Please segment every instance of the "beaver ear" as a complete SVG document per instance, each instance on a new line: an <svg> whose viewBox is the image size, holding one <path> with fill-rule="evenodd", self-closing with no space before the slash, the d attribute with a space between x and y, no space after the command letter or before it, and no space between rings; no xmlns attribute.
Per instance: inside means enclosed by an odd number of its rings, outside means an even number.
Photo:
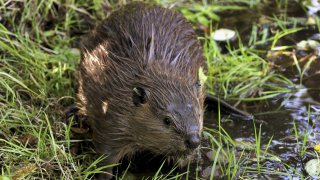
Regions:
<svg viewBox="0 0 320 180"><path fill-rule="evenodd" d="M141 104L145 104L147 101L147 94L146 90L140 87L136 87L134 88L133 89L133 97L132 95L133 102L135 106L140 106Z"/></svg>

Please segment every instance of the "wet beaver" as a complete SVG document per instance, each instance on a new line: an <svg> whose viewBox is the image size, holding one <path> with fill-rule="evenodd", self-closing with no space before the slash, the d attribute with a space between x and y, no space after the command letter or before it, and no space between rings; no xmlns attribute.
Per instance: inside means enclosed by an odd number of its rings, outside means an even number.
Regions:
<svg viewBox="0 0 320 180"><path fill-rule="evenodd" d="M125 6L114 12L98 26L92 32L82 43L81 58L79 71L78 105L81 113L87 116L93 129L93 142L98 153L108 155L103 164L116 164L124 157L146 150L169 157L184 157L190 154L199 147L203 121L204 88L199 78L199 70L206 67L201 47L195 32L192 27L181 14L167 9L139 2L135 2Z"/></svg>

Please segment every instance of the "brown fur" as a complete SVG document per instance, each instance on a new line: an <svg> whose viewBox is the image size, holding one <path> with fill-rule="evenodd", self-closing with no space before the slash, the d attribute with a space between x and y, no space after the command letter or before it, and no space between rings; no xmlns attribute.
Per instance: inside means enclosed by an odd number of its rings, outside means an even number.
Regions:
<svg viewBox="0 0 320 180"><path fill-rule="evenodd" d="M159 154L171 156L182 156L190 153L185 144L185 136L192 132L201 133L203 121L203 104L204 98L203 87L199 87L198 70L205 65L201 47L192 26L179 14L170 10L141 3L131 3L116 11L100 24L83 42L81 62L79 66L79 76L78 103L81 113L87 116L93 129L93 139L97 152L109 155L105 163L116 163L122 158L139 151L147 150ZM147 91L147 102L138 106L133 103L132 95L134 87L141 87ZM170 127L166 126L162 120L167 116L171 116L173 121Z"/></svg>

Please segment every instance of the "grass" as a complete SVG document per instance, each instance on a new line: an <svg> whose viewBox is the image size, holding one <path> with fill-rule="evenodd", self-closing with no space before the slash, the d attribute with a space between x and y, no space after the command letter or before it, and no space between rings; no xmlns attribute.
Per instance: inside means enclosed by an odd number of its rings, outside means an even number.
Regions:
<svg viewBox="0 0 320 180"><path fill-rule="evenodd" d="M67 122L63 115L63 109L75 102L76 70L80 59L77 44L80 36L87 33L95 23L106 17L111 11L127 1L109 2L100 0L88 1L81 0L61 1L57 0L11 1L0 0L0 130L0 164L1 170L0 179L87 179L113 165L97 168L97 164L105 157L96 157L94 150L87 146L76 147L79 143L90 144L90 138L78 138L77 134L82 134L72 127L77 122L73 120ZM275 71L271 63L265 59L267 52L256 47L267 44L267 51L272 52L282 49L289 49L293 46L276 46L281 39L302 30L296 27L288 28L284 25L282 20L275 18L273 22L280 27L273 36L268 36L267 30L260 31L258 26L253 26L250 37L249 43L244 43L239 37L237 46L227 45L227 53L222 53L218 44L210 38L211 29L200 38L204 48L204 52L208 65L208 92L230 100L247 101L266 100L295 90L295 86L289 79ZM262 174L272 174L288 176L294 172L302 177L301 172L288 165L279 157L268 152L272 139L267 140L267 147L262 147L261 125L258 129L254 128L255 136L253 143L237 143L222 126L220 116L218 129L206 129L204 135L210 142L214 157L211 163L211 170L210 179L214 179L217 175L229 179L240 178L244 179L257 177ZM245 1L226 1L222 4L217 1L212 4L206 1L173 2L163 0L151 1L168 7L172 4L197 27L201 24L210 28L211 22L218 23L221 19L219 13L228 10L238 11L259 6L261 2L257 0ZM160 170L162 166L152 179L179 179L187 177L189 173L176 174L172 169L169 174L162 174ZM278 171L267 166L267 161L279 161L284 170ZM299 75L302 80L308 66L300 67L298 60L294 59L293 63L299 71ZM306 134L303 138L303 149L301 153L305 154ZM278 6L287 8L287 0L285 4L278 3ZM297 139L297 144L300 143L296 126L295 131ZM82 152L81 154L74 153L75 149ZM319 29L319 18L315 18ZM256 161L250 160L253 155ZM120 180L126 176L119 176Z"/></svg>
<svg viewBox="0 0 320 180"><path fill-rule="evenodd" d="M300 135L297 128L296 122L293 122L293 128L294 134L296 139L297 149L299 149L299 154L302 158L304 156L307 151L308 147L307 144L308 138L310 135L310 133L308 129L305 129ZM307 123L310 123L310 104L308 107L308 118Z"/></svg>
<svg viewBox="0 0 320 180"><path fill-rule="evenodd" d="M276 85L281 84L293 85L291 81L279 74L272 74L269 64L257 54L248 49L244 48L240 43L240 48L236 50L230 50L230 54L226 55L217 53L217 44L213 41L205 42L205 51L209 67L209 88L211 93L216 94L223 95L224 98L240 98L243 100L260 100L270 98L278 95L281 93L289 92L292 90ZM268 90L261 91L261 87L262 87Z"/></svg>

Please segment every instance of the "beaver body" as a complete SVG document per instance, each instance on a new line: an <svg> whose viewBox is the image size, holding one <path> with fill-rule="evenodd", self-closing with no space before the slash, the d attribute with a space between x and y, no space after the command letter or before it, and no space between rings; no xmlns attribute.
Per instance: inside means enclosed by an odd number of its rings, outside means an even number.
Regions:
<svg viewBox="0 0 320 180"><path fill-rule="evenodd" d="M94 29L92 33L82 41L81 60L79 67L78 105L81 113L88 117L93 131L93 142L98 153L108 155L104 164L116 164L122 158L145 150L171 157L185 157L199 147L201 133L203 125L203 112L204 92L198 76L200 68L205 68L205 62L203 57L202 50L192 26L180 14L167 9L142 3L131 3L114 12L110 16Z"/></svg>

